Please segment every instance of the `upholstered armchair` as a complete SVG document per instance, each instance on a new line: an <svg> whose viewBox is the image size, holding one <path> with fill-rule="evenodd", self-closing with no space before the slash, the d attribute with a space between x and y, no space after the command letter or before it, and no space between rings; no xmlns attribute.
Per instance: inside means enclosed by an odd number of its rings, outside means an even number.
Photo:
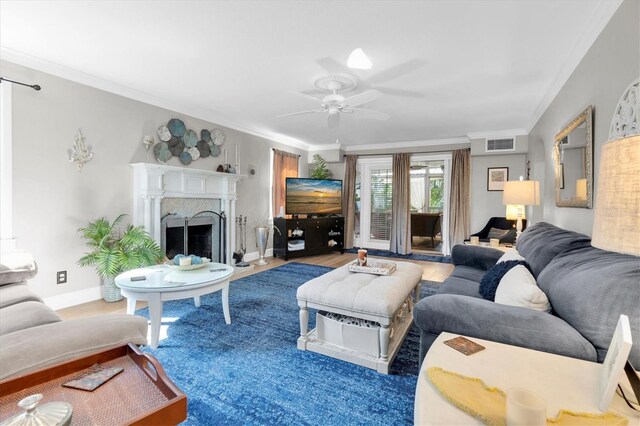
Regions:
<svg viewBox="0 0 640 426"><path fill-rule="evenodd" d="M442 213L411 213L411 235L414 236L431 238L432 246L435 247L435 238L441 231Z"/></svg>
<svg viewBox="0 0 640 426"><path fill-rule="evenodd" d="M480 241L487 242L492 238L498 238L501 244L515 243L516 239L516 220L509 220L504 217L491 217L482 230L470 236L479 236ZM492 227L494 230L507 230L508 232L502 235L490 235L492 232ZM523 230L526 229L527 223L526 219L522 219L523 226Z"/></svg>

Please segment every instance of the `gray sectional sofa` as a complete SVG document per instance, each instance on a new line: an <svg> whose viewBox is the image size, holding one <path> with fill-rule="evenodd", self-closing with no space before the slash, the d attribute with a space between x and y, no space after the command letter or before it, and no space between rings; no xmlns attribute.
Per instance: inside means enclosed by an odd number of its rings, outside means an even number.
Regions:
<svg viewBox="0 0 640 426"><path fill-rule="evenodd" d="M503 305L484 299L478 291L482 276L503 255L501 251L478 246L458 245L452 249L452 258L455 268L436 294L417 302L414 311L414 318L421 331L420 362L439 333L444 331L586 360L603 362L620 314L626 314L630 320L634 343L629 359L636 368L640 367L640 257L600 250L591 246L589 237L559 228L547 223L538 223L526 229L517 241L516 248L529 264L539 287L547 296L553 308L551 314L520 307Z"/></svg>
<svg viewBox="0 0 640 426"><path fill-rule="evenodd" d="M26 281L36 275L37 268L30 256L20 255L16 256L4 256L0 264L0 380L69 360L84 356L104 349L123 345L129 342L139 345L146 344L147 322L145 318L128 315L103 315L94 317L64 321L44 303L42 299L29 289Z"/></svg>

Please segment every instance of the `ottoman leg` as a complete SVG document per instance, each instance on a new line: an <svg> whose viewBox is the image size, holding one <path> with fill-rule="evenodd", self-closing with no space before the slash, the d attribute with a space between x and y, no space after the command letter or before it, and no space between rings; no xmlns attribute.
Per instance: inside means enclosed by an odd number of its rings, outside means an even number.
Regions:
<svg viewBox="0 0 640 426"><path fill-rule="evenodd" d="M300 321L300 339L304 342L308 341L308 319L309 315L307 307L300 307L299 317Z"/></svg>
<svg viewBox="0 0 640 426"><path fill-rule="evenodd" d="M390 330L389 325L382 325L380 329L379 335L380 343L380 357L382 361L386 361L389 359L388 355L390 336Z"/></svg>

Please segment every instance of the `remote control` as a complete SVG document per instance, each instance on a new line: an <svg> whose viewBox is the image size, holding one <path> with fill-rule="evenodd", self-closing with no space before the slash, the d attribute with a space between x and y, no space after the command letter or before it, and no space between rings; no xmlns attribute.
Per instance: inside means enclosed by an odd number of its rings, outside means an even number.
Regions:
<svg viewBox="0 0 640 426"><path fill-rule="evenodd" d="M134 276L130 278L130 281L142 281L146 280L146 276Z"/></svg>

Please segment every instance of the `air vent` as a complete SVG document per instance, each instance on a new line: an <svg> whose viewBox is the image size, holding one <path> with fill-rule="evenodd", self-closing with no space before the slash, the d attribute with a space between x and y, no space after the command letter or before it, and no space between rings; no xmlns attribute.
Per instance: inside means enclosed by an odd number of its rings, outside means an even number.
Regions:
<svg viewBox="0 0 640 426"><path fill-rule="evenodd" d="M486 152L512 151L516 150L515 149L515 138L504 138L500 139L486 139Z"/></svg>

